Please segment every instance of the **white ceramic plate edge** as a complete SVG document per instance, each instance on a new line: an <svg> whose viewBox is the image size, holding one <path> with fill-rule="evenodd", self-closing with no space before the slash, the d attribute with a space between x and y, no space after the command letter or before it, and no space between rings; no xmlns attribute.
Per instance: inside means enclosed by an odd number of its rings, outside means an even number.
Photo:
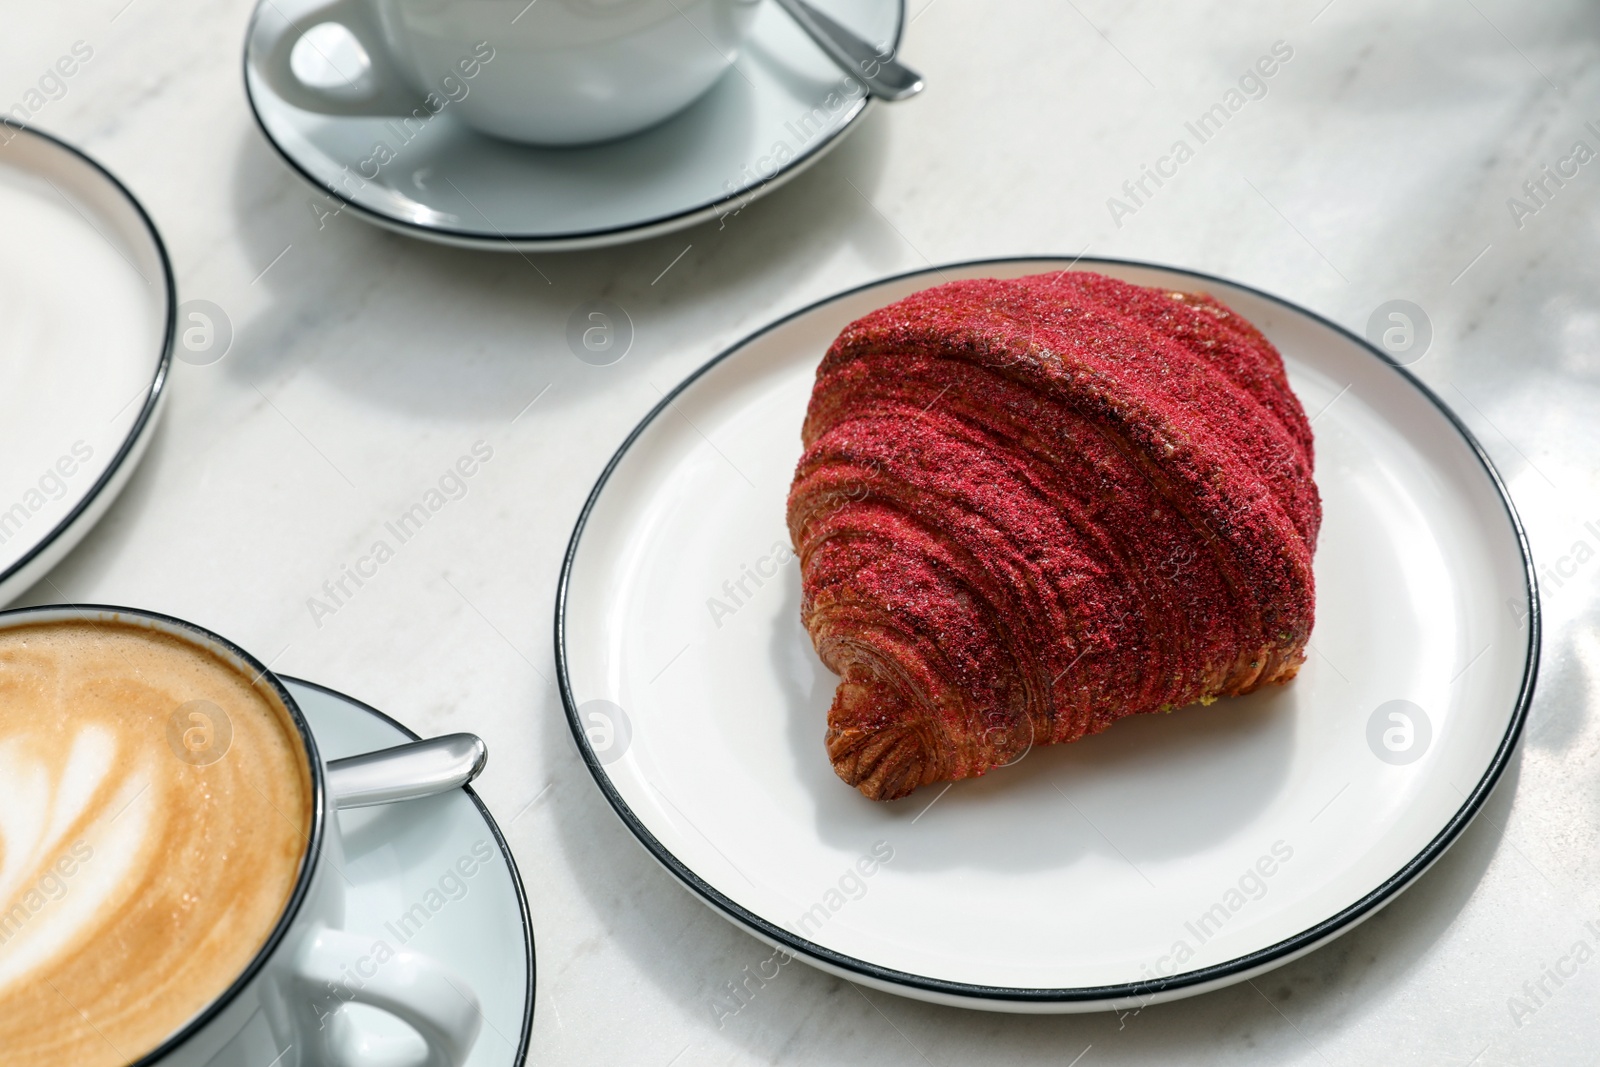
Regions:
<svg viewBox="0 0 1600 1067"><path fill-rule="evenodd" d="M150 248L161 268L165 308L163 346L150 387L141 409L108 467L76 506L15 563L0 574L0 608L51 570L89 532L121 492L141 460L165 404L167 382L174 350L176 311L176 287L170 261L160 234L142 204L115 175L86 153L53 135L0 116L0 126L23 135L35 137L83 163L130 206L152 244Z"/></svg>
<svg viewBox="0 0 1600 1067"><path fill-rule="evenodd" d="M657 862L722 916L772 946L780 948L829 973L882 990L935 1003L1018 1013L1088 1012L1175 1000L1239 982L1298 958L1361 923L1407 888L1445 852L1481 809L1516 749L1533 695L1540 653L1541 615L1531 551L1525 531L1501 477L1481 445L1451 409L1417 377L1363 339L1317 313L1250 285L1184 268L1131 260L1031 255L960 261L881 278L831 295L781 317L729 346L686 377L640 420L604 467L581 511L563 559L555 603L554 646L560 692L575 742L598 787L619 817ZM701 879L657 840L616 790L590 745L572 692L566 648L566 610L571 576L586 524L609 480L637 439L680 395L714 367L759 338L829 303L883 285L949 270L1028 263L1069 267L1101 264L1166 271L1247 291L1306 317L1356 344L1390 369L1436 408L1478 461L1498 497L1520 553L1528 604L1528 642L1522 677L1506 730L1486 769L1458 809L1425 847L1373 890L1336 913L1286 939L1225 962L1153 980L1077 988L994 987L911 974L846 956L807 940L750 912Z"/></svg>

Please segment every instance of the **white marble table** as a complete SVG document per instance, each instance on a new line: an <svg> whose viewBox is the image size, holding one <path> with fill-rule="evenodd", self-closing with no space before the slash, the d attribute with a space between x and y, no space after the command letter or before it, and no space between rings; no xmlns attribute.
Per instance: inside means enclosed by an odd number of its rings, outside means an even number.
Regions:
<svg viewBox="0 0 1600 1067"><path fill-rule="evenodd" d="M923 98L879 113L817 169L729 222L606 252L526 257L450 251L381 232L348 215L318 221L314 197L262 141L245 108L239 66L246 0L93 0L64 5L9 0L0 41L0 105L82 39L95 55L35 121L96 154L142 198L167 240L183 297L214 300L234 323L234 349L217 365L176 367L167 417L127 494L49 581L71 599L140 605L192 619L233 637L278 668L373 702L422 732L474 729L494 754L480 788L517 851L538 932L539 997L530 1062L632 1064L876 1063L1552 1064L1593 1061L1600 962L1546 988L1533 1012L1511 1010L1599 916L1600 727L1587 700L1600 672L1595 476L1600 375L1600 165L1586 166L1539 204L1521 189L1583 140L1600 150L1600 26L1591 4L1463 0L1397 5L1368 0L1124 5L1103 0L917 0L904 54L929 77ZM1359 331L1380 302L1406 297L1427 310L1435 339L1416 369L1477 432L1509 481L1546 576L1544 665L1522 752L1476 824L1416 887L1349 936L1253 983L1136 1014L1027 1018L942 1009L863 990L795 964L720 1027L712 1004L726 983L771 954L682 891L625 832L577 758L552 680L551 611L559 558L584 495L617 442L669 385L743 333L829 292L931 261L1086 250L1221 273L1286 296ZM468 488L332 615L314 617L307 602L479 440L494 451ZM1124 192L1276 41L1293 50L1256 98L1138 202ZM631 354L609 368L580 363L563 341L568 313L597 296L624 306L638 331ZM23 603L58 599L43 583Z"/></svg>

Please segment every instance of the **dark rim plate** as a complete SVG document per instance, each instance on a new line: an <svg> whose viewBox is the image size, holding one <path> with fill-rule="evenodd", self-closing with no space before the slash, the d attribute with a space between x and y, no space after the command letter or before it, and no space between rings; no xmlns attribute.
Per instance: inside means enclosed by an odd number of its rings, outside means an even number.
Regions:
<svg viewBox="0 0 1600 1067"><path fill-rule="evenodd" d="M142 205L116 176L80 149L47 133L0 116L0 126L20 134L37 138L75 157L108 183L128 204L142 223L160 264L165 295L165 338L147 397L108 467L63 519L11 566L0 572L0 589L59 541L117 478L139 442L151 427L165 395L165 386L171 367L176 331L176 286L167 252L157 229ZM0 165L5 162L4 147L0 144Z"/></svg>
<svg viewBox="0 0 1600 1067"><path fill-rule="evenodd" d="M1399 363L1352 332L1318 314L1255 287L1197 271L1134 260L1040 256L1015 256L956 262L881 278L825 298L780 318L719 353L668 393L639 423L608 462L581 510L564 558L556 595L554 641L560 692L574 738L594 780L620 818L658 862L721 914L767 941L844 976L859 976L884 986L920 992L951 1002L1011 1002L1019 1006L1097 1002L1149 1002L1228 983L1301 955L1359 923L1395 897L1444 853L1481 809L1514 752L1533 694L1539 658L1541 619L1534 568L1526 534L1502 480L1485 451L1464 424L1437 395ZM1243 290L1302 315L1363 348L1394 371L1399 380L1428 399L1471 450L1498 495L1519 547L1529 603L1528 641L1520 687L1505 733L1486 769L1450 820L1424 848L1372 891L1326 919L1272 945L1216 965L1151 980L1099 986L1055 988L1000 987L945 980L892 969L839 953L800 937L741 906L703 880L656 839L615 789L591 746L580 719L569 676L566 621L570 581L578 549L591 514L614 471L647 426L703 375L756 339L824 305L877 286L922 275L937 281L937 271L1033 262L1093 268L1097 264L1163 270Z"/></svg>

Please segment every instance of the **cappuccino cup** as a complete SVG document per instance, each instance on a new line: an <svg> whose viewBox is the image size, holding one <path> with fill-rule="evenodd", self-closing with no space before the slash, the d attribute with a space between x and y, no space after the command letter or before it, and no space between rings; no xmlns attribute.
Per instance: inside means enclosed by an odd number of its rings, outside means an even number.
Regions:
<svg viewBox="0 0 1600 1067"><path fill-rule="evenodd" d="M422 1037L428 1067L460 1067L476 1041L482 1015L471 987L439 961L346 929L344 853L329 777L306 720L282 683L250 655L213 633L166 616L120 608L43 607L0 612L0 982L0 1059L9 1067L156 1067L356 1067L370 1060L347 1004L362 1004L397 1017Z"/></svg>
<svg viewBox="0 0 1600 1067"><path fill-rule="evenodd" d="M704 94L733 64L761 0L335 0L306 12L293 7L289 17L268 3L259 14L263 29L253 63L281 98L302 109L331 115L389 116L420 124L447 110L476 130L511 141L554 146L578 145L623 137L662 122ZM301 77L307 56L327 69L335 50L352 59L362 71L315 81ZM359 44L359 51L330 44L324 25L342 25Z"/></svg>

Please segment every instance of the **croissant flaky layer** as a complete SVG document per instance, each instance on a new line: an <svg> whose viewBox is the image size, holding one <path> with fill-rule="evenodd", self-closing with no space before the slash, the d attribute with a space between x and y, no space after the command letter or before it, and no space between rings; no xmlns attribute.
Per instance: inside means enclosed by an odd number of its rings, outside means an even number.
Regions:
<svg viewBox="0 0 1600 1067"><path fill-rule="evenodd" d="M789 496L788 522L803 574L802 616L822 661L842 678L828 720L826 747L837 774L871 799L895 799L933 782L974 777L1019 758L1032 745L1074 741L1124 716L1173 708L1293 678L1313 624L1312 554L1322 514L1312 474L1312 433L1276 350L1251 324L1208 295L1144 288L1085 271L1012 279L959 281L926 290L852 323L835 341L820 366L802 433L805 447Z"/></svg>

